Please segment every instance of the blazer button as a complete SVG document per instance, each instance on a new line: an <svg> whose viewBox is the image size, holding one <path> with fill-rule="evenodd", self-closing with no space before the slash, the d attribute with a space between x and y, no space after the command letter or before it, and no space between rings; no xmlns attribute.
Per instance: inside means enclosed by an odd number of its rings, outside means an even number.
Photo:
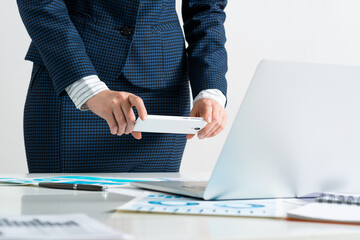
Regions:
<svg viewBox="0 0 360 240"><path fill-rule="evenodd" d="M120 32L123 36L127 36L131 35L132 32L130 27L125 25L126 26L124 26L120 28Z"/></svg>

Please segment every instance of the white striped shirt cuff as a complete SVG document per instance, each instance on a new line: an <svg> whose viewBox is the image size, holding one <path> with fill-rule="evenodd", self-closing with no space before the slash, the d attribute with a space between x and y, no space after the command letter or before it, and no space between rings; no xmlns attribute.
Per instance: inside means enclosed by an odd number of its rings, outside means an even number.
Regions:
<svg viewBox="0 0 360 240"><path fill-rule="evenodd" d="M193 104L197 103L195 102L203 98L209 98L214 100L218 102L224 108L225 108L226 98L225 96L220 90L216 89L208 89L201 91L196 97L193 102Z"/></svg>
<svg viewBox="0 0 360 240"><path fill-rule="evenodd" d="M70 85L65 89L77 108L83 111L88 110L90 110L89 109L85 103L92 97L96 95L98 93L104 90L108 90L109 89L104 82L102 82L96 75L92 75L83 78L75 82Z"/></svg>
<svg viewBox="0 0 360 240"><path fill-rule="evenodd" d="M90 110L85 103L92 97L98 93L104 90L108 90L109 89L104 82L102 82L96 75L92 75L83 78L77 81L70 85L65 89L77 108L83 111ZM200 92L193 101L193 105L199 100L203 98L208 98L212 99L216 101L225 108L226 98L224 94L220 90L216 89L207 89Z"/></svg>

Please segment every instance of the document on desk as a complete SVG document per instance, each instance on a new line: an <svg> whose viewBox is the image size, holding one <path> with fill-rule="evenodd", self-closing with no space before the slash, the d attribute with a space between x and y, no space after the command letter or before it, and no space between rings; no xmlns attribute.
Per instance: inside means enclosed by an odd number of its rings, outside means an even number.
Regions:
<svg viewBox="0 0 360 240"><path fill-rule="evenodd" d="M150 181L166 181L166 179L156 178L157 179L151 178L107 178L103 177L81 176L57 176L53 177L29 178L0 178L0 183L7 185L13 184L14 185L31 185L36 186L42 182L60 183L79 184L85 184L105 186L111 188L127 185L131 182Z"/></svg>
<svg viewBox="0 0 360 240"><path fill-rule="evenodd" d="M80 184L86 184L104 186L108 188L115 188L123 186L128 186L132 182L155 181L171 181L181 179L179 178L109 178L105 177L85 176L56 176L54 177L49 177L27 178L0 178L0 185L9 186L9 185L13 186L18 185L28 185L37 186L40 182L55 183L59 183ZM202 180L197 178L185 178L189 181Z"/></svg>
<svg viewBox="0 0 360 240"><path fill-rule="evenodd" d="M12 216L0 216L0 239L13 240L29 240L33 239L40 240L44 239L51 240L71 240L75 240L79 239L83 240L88 239L131 239L130 235L120 233L101 223L91 218L84 214L70 214L66 215L34 215Z"/></svg>
<svg viewBox="0 0 360 240"><path fill-rule="evenodd" d="M116 209L119 211L144 212L180 214L211 215L233 216L260 217L281 218L285 217L285 213L282 200L271 199L269 200L239 200L217 201L210 201L200 200L173 195L154 193L146 193L143 195L136 198Z"/></svg>

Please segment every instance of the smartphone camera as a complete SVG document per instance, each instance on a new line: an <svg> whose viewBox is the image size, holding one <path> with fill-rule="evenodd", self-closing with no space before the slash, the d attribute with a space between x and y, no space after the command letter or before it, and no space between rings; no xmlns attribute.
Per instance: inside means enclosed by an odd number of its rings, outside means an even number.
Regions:
<svg viewBox="0 0 360 240"><path fill-rule="evenodd" d="M194 130L200 130L200 128L199 127L195 127Z"/></svg>

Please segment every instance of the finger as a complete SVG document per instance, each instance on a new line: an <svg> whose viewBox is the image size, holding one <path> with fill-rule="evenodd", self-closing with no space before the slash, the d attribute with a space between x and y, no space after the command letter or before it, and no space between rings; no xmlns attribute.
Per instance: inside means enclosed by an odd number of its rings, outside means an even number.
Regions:
<svg viewBox="0 0 360 240"><path fill-rule="evenodd" d="M125 131L127 123L125 117L121 108L119 107L121 106L116 106L113 108L113 112L118 126L117 134L118 136L122 135Z"/></svg>
<svg viewBox="0 0 360 240"><path fill-rule="evenodd" d="M128 134L132 132L134 128L135 124L135 122L136 118L134 113L130 105L131 104L125 103L121 105L122 112L124 113L126 120L127 124L125 130L125 134Z"/></svg>
<svg viewBox="0 0 360 240"><path fill-rule="evenodd" d="M203 117L205 121L209 122L208 123L203 129L198 132L198 137L201 139L212 129L213 125L212 120L212 116L213 108L211 104L206 104L204 108L202 109L203 113L204 114L200 114L200 117Z"/></svg>
<svg viewBox="0 0 360 240"><path fill-rule="evenodd" d="M223 117L220 127L213 132L211 133L209 137L213 137L217 135L224 130L226 123L227 119L227 115L225 114L223 114Z"/></svg>
<svg viewBox="0 0 360 240"><path fill-rule="evenodd" d="M131 132L131 134L135 139L139 140L143 137L142 136L141 132L133 132L135 131Z"/></svg>
<svg viewBox="0 0 360 240"><path fill-rule="evenodd" d="M211 123L206 126L203 130L204 130L199 136L200 139L206 138L215 130L219 127L221 123L221 119L219 109L218 110L215 106L214 109L212 111L212 119Z"/></svg>
<svg viewBox="0 0 360 240"><path fill-rule="evenodd" d="M118 125L116 120L113 114L111 113L109 114L105 117L104 118L106 121L110 129L111 133L111 134L115 135L117 133L118 129Z"/></svg>
<svg viewBox="0 0 360 240"><path fill-rule="evenodd" d="M214 123L214 121L211 121L213 122L207 124L203 129L198 132L198 134L197 134L199 139L203 139L204 137L205 136L206 136L213 127Z"/></svg>
<svg viewBox="0 0 360 240"><path fill-rule="evenodd" d="M222 120L223 116L223 114L220 108L216 108L213 112L213 126L207 134L202 137L207 138L220 127L221 127Z"/></svg>
<svg viewBox="0 0 360 240"><path fill-rule="evenodd" d="M204 114L201 114L201 117L204 117L205 121L206 120L204 116L205 116L209 119L210 118L210 121L203 129L198 132L198 137L199 139L203 139L209 132L214 126L214 121L212 115L213 115L213 107L212 105L208 105L207 105L204 110L203 108ZM209 116L210 115L211 115L210 117Z"/></svg>
<svg viewBox="0 0 360 240"><path fill-rule="evenodd" d="M135 106L138 112L140 117L142 120L146 120L147 116L147 111L144 104L142 99L139 97L135 95L129 95L129 98L128 98L131 105L131 106Z"/></svg>
<svg viewBox="0 0 360 240"><path fill-rule="evenodd" d="M187 134L187 138L186 136L187 139L192 139L195 135L196 134Z"/></svg>

